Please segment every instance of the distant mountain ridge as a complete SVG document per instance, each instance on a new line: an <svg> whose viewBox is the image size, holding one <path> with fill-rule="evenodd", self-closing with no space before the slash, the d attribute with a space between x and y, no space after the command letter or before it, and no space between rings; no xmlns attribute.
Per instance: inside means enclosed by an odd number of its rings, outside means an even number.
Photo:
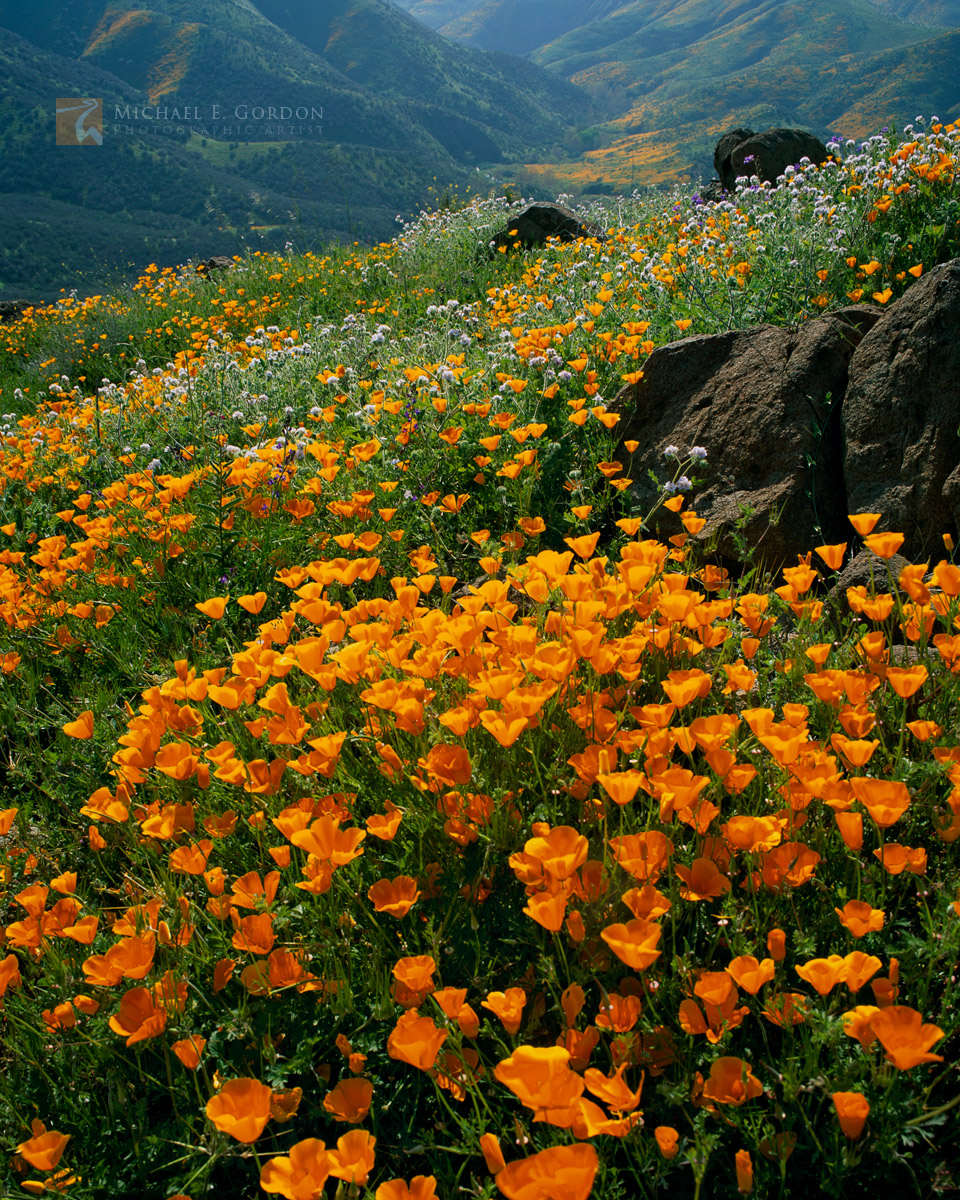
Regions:
<svg viewBox="0 0 960 1200"><path fill-rule="evenodd" d="M510 38L536 63L587 89L607 110L608 118L582 139L585 152L578 163L530 163L526 178L539 174L565 187L588 187L598 181L622 187L709 172L711 147L719 133L732 126L801 125L821 135L863 136L888 123L901 123L921 114L949 119L960 115L960 0L596 0L578 7L563 0L395 0L420 19L436 22L443 35L477 46L495 46Z"/></svg>
<svg viewBox="0 0 960 1200"><path fill-rule="evenodd" d="M101 254L110 234L90 232L96 215L109 214L118 246L104 257L111 267L170 253L170 236L144 237L151 223L200 255L306 236L388 238L397 214L415 211L428 200L427 185L464 181L473 164L537 156L588 113L587 99L575 86L527 61L454 44L416 22L386 0L261 0L143 0L136 7L109 0L0 0L0 61L4 70L6 126L0 131L0 231L0 294L24 290L29 282L74 278L83 244ZM112 129L108 118L103 145L95 150L52 146L54 99L73 94L126 100L136 112L153 105L202 114L182 135L158 136L155 125ZM52 270L40 227L23 217L24 196L59 202L64 231L56 240L66 266ZM259 109L323 113L320 134L261 121L250 126L230 115ZM128 173L150 176L145 165L159 163L179 180L177 188L149 189ZM70 205L78 210L76 238L66 233ZM44 265L29 281L25 261ZM126 162L127 177L114 177L120 163ZM13 210L4 197L21 197Z"/></svg>

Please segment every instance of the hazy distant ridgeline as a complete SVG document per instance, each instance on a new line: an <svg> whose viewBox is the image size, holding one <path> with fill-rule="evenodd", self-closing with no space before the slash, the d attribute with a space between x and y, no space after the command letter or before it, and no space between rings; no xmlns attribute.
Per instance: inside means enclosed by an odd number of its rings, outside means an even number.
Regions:
<svg viewBox="0 0 960 1200"><path fill-rule="evenodd" d="M884 125L899 126L921 112L948 120L957 114L960 95L960 0L673 0L595 0L582 6L559 0L395 0L421 20L437 27L443 34L475 46L499 47L508 36L519 52L586 89L608 117L566 145L580 161L531 164L525 178L542 178L570 190L603 184L628 189L639 183L710 173L712 147L719 133L733 126L801 125L823 136L861 137Z"/></svg>

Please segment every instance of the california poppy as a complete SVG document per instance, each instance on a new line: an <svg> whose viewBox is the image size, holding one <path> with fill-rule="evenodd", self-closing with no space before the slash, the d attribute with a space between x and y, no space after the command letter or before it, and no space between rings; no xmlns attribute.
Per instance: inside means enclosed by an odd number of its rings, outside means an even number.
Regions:
<svg viewBox="0 0 960 1200"><path fill-rule="evenodd" d="M740 1106L748 1100L761 1095L763 1091L762 1085L752 1074L751 1065L740 1058L727 1056L716 1059L711 1065L709 1076L703 1087L703 1098L711 1102Z"/></svg>
<svg viewBox="0 0 960 1200"><path fill-rule="evenodd" d="M863 1094L858 1092L834 1092L832 1098L841 1129L845 1136L853 1140L861 1136L870 1110L870 1106Z"/></svg>
<svg viewBox="0 0 960 1200"><path fill-rule="evenodd" d="M229 1079L207 1103L205 1111L207 1116L218 1129L244 1144L251 1144L259 1138L270 1118L272 1089L252 1077Z"/></svg>
<svg viewBox="0 0 960 1200"><path fill-rule="evenodd" d="M388 1037L387 1050L390 1057L408 1063L421 1070L430 1070L434 1065L441 1046L448 1036L447 1031L438 1029L433 1020L427 1017L420 1017L416 1009L411 1009L402 1015Z"/></svg>
<svg viewBox="0 0 960 1200"><path fill-rule="evenodd" d="M570 1068L570 1054L565 1048L555 1046L541 1047L521 1046L509 1057L501 1061L494 1070L495 1077L515 1094L523 1104L534 1111L534 1119L567 1128L572 1124L577 1112L577 1103L584 1090L584 1080Z"/></svg>
<svg viewBox="0 0 960 1200"><path fill-rule="evenodd" d="M308 1138L291 1146L288 1156L275 1157L267 1161L261 1169L260 1186L266 1192L283 1195L288 1200L316 1200L321 1194L330 1173L330 1164L324 1141Z"/></svg>
<svg viewBox="0 0 960 1200"><path fill-rule="evenodd" d="M597 1151L592 1144L585 1142L570 1146L554 1146L528 1157L506 1164L495 1176L497 1187L508 1200L552 1200L560 1195L565 1200L587 1200L591 1193L599 1162Z"/></svg>
<svg viewBox="0 0 960 1200"><path fill-rule="evenodd" d="M17 1152L32 1166L40 1170L50 1171L56 1168L71 1136L53 1130L47 1131L41 1121L35 1119L32 1123L32 1137L17 1146Z"/></svg>
<svg viewBox="0 0 960 1200"><path fill-rule="evenodd" d="M323 1107L337 1120L353 1124L358 1123L364 1119L369 1111L372 1102L373 1086L369 1080L361 1077L352 1077L341 1080L324 1098Z"/></svg>
<svg viewBox="0 0 960 1200"><path fill-rule="evenodd" d="M943 1056L928 1053L931 1046L946 1035L937 1025L923 1023L921 1013L908 1007L894 1005L880 1010L870 1018L871 1029L883 1046L888 1060L899 1070L905 1070L926 1063L943 1061Z"/></svg>

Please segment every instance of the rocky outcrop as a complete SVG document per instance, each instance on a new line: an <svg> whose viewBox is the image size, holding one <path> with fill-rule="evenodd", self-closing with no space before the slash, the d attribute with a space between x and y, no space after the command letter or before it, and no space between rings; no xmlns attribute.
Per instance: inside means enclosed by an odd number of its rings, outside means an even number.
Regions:
<svg viewBox="0 0 960 1200"><path fill-rule="evenodd" d="M714 153L714 166L723 189L729 191L734 189L736 177L731 165L731 155L738 145L755 136L755 131L745 127L741 127L729 131L722 135L716 145Z"/></svg>
<svg viewBox="0 0 960 1200"><path fill-rule="evenodd" d="M730 164L735 176L757 176L763 181L775 183L788 167L799 165L804 157L817 164L825 162L829 155L825 144L818 138L801 130L784 128L774 128L763 132L755 134L735 147L730 156Z"/></svg>
<svg viewBox="0 0 960 1200"><path fill-rule="evenodd" d="M742 127L725 133L717 143L714 154L714 163L722 188L727 191L733 191L738 176L756 177L773 184L787 167L798 165L804 157L817 164L826 161L829 151L820 139L802 130L786 128L774 128L758 133Z"/></svg>
<svg viewBox="0 0 960 1200"><path fill-rule="evenodd" d="M530 248L546 245L548 238L556 238L564 242L572 241L578 238L592 238L605 241L605 233L594 222L584 222L570 209L558 204L545 202L531 205L511 220L507 227L493 235L489 243L491 248L519 246Z"/></svg>
<svg viewBox="0 0 960 1200"><path fill-rule="evenodd" d="M198 274L204 274L208 275L218 271L232 269L235 265L234 258L224 255L215 255L210 258L199 262L195 264L195 269Z"/></svg>
<svg viewBox="0 0 960 1200"><path fill-rule="evenodd" d="M20 319L28 308L32 307L29 302L22 300L15 301L0 301L0 323L12 323Z"/></svg>
<svg viewBox="0 0 960 1200"><path fill-rule="evenodd" d="M643 379L621 391L614 405L621 413L621 442L614 457L625 464L636 495L648 509L659 494L647 473L666 481L664 449L672 444L684 451L697 444L709 450L702 485L697 488L694 508L708 522L700 537L717 534L721 555L737 557L730 530L750 510L742 532L771 566L794 559L800 549L810 549L819 523L828 539L842 540L845 508L838 413L851 359L864 334L880 313L864 308L845 309L792 330L764 325L718 335L689 338L655 350L645 365ZM640 445L631 457L623 443L636 441Z"/></svg>
<svg viewBox="0 0 960 1200"><path fill-rule="evenodd" d="M960 378L960 260L953 260L922 277L888 310L860 346L851 364L849 382L843 406L843 425L846 443L844 472L851 511L878 511L884 514L884 527L905 533L910 556L942 553L941 535L960 526Z"/></svg>
<svg viewBox="0 0 960 1200"><path fill-rule="evenodd" d="M720 553L736 559L731 529L736 523L769 567L796 560L822 537L828 542L855 541L847 513L880 512L880 529L904 533L903 555L915 562L943 554L943 534L960 541L960 343L960 258L928 272L886 310L871 306L849 307L790 330L765 325L714 336L687 338L652 352L641 380L623 389L614 403L621 416L616 458L624 464L634 495L647 510L659 495L647 472L652 470L662 484L670 478L664 447L704 446L709 454L692 505L707 522L699 537L715 535ZM625 445L639 443L631 455Z"/></svg>

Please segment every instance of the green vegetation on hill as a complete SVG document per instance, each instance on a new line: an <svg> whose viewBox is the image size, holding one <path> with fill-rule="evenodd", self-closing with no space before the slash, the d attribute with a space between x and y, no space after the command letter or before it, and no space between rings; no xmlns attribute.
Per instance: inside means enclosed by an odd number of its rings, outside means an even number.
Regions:
<svg viewBox="0 0 960 1200"><path fill-rule="evenodd" d="M2 105L0 194L8 199L2 219L5 251L0 258L0 294L37 299L55 289L97 285L107 272L258 246L273 247L334 237L378 242L393 234L396 215L416 212L448 184L463 184L475 163L534 156L586 113L586 100L574 87L527 62L449 44L382 0L326 7L297 3L253 5L245 0L201 4L159 0L142 9L97 2L26 5L0 0L0 53L6 84ZM53 102L57 95L93 95L105 98L105 136L102 148L57 148L53 143ZM152 103L201 111L190 132L153 133L159 122L113 121L117 105L137 109ZM233 116L238 106L322 110L322 118L264 131L264 120L248 125ZM60 205L45 237L48 200ZM25 210L25 195L37 201L32 217ZM378 64L395 63L392 75ZM258 142L252 154L240 146Z"/></svg>

